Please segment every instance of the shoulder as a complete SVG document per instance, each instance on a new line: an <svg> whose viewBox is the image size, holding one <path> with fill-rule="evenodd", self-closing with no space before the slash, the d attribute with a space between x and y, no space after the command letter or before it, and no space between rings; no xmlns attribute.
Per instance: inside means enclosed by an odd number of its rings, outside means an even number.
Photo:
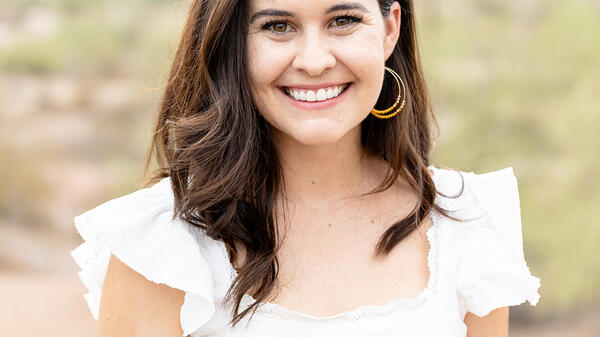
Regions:
<svg viewBox="0 0 600 337"><path fill-rule="evenodd" d="M531 305L536 305L540 296L537 291L540 286L540 279L531 274L524 257L519 191L516 177L512 166L490 172L480 173L434 168L434 180L437 188L443 195L436 197L436 203L463 221L452 221L448 229L449 244L455 252L455 271L457 291L463 315L467 312L471 312L481 317L500 307L517 305L529 300ZM436 178L437 173L441 174Z"/></svg>
<svg viewBox="0 0 600 337"><path fill-rule="evenodd" d="M172 289L179 290L166 294L167 298L176 297L183 293L184 297L180 312L180 323L184 334L189 334L209 322L214 316L217 298L228 288L227 273L220 258L219 243L206 235L203 230L192 226L174 216L174 202L170 179L167 177L152 186L108 201L75 217L73 222L84 242L70 253L81 269L78 275L89 291L84 297L94 318L99 319L100 302L107 277L122 280L118 282L137 281L143 289L161 291ZM112 272L107 276L109 264Z"/></svg>
<svg viewBox="0 0 600 337"><path fill-rule="evenodd" d="M172 288L164 284L158 284L150 281L113 255L111 255L102 289L102 299L99 310L98 319L98 330L100 336L182 336L183 332L179 320L179 312L184 300L185 293L178 289ZM162 317L158 321L156 317Z"/></svg>

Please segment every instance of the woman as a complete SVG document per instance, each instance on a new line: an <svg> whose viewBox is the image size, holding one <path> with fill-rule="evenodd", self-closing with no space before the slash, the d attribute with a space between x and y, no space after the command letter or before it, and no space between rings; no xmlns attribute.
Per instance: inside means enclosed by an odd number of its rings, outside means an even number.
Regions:
<svg viewBox="0 0 600 337"><path fill-rule="evenodd" d="M162 103L145 169L155 153L160 165L148 187L105 203L75 218L76 226L85 242L72 253L82 268L80 275L90 290L86 298L103 336L508 336L508 306L538 301L540 280L530 274L523 256L517 184L511 168L480 174L443 169L430 164L430 107L420 66L411 1L265 0L193 0Z"/></svg>

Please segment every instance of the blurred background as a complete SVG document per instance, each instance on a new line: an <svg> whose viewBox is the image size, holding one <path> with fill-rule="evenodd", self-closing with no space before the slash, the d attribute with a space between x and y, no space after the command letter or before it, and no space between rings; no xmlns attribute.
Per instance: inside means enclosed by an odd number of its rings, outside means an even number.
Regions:
<svg viewBox="0 0 600 337"><path fill-rule="evenodd" d="M86 290L77 277L78 268L68 253L81 243L71 218L107 200L129 193L139 188L144 157L158 103L190 1L144 0L5 0L0 3L0 336L96 336L95 324L82 297ZM600 336L600 193L600 133L600 0L530 0L526 1L484 0L446 1L415 1L423 62L440 129L434 153L434 163L480 173L513 166L519 182L525 254L531 273L541 279L540 301L535 308L527 304L511 308L510 323L511 336Z"/></svg>

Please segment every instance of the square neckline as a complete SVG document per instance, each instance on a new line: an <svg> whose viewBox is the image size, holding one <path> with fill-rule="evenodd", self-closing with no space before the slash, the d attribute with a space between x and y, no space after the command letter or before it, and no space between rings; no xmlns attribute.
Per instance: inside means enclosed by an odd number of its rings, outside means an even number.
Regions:
<svg viewBox="0 0 600 337"><path fill-rule="evenodd" d="M364 319L386 316L399 311L409 312L423 307L430 303L438 293L439 275L439 234L442 215L432 208L428 216L433 224L427 229L426 234L429 245L427 256L427 267L429 275L426 287L413 297L405 297L393 299L384 304L366 304L334 314L325 316L316 316L290 309L272 302L260 302L256 309L255 314L260 317L289 320L302 320L314 322L354 321ZM224 242L219 240L219 246L222 257L229 270L229 287L238 275L237 271L230 262ZM257 300L252 296L245 293L240 304L240 308L245 309ZM432 178L440 175L436 173L437 168L432 165L427 166L432 172Z"/></svg>
<svg viewBox="0 0 600 337"><path fill-rule="evenodd" d="M289 309L273 302L261 302L256 309L257 316L281 319L305 320L323 322L327 321L356 320L363 318L386 316L399 311L413 311L423 307L432 301L434 297L438 294L439 274L439 236L441 216L433 209L429 215L432 221L432 225L427 230L426 234L430 247L427 256L427 265L429 274L427 286L419 292L417 296L408 298L404 297L394 299L385 304L368 304L359 306L336 314L325 316L316 316L301 312ZM230 286L237 276L237 272L229 261L224 243L220 241L219 247L222 257L228 267L230 274ZM256 301L250 294L244 294L242 298L241 305L244 309Z"/></svg>

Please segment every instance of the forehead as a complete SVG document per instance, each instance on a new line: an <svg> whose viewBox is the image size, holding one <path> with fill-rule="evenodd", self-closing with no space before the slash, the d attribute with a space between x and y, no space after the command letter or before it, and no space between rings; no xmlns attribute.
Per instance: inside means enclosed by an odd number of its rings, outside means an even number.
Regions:
<svg viewBox="0 0 600 337"><path fill-rule="evenodd" d="M312 14L325 14L332 9L338 8L340 9L361 8L371 10L379 5L377 0L247 0L249 9L251 14L257 11L267 9L284 9L292 13L297 12L304 12L308 11Z"/></svg>

